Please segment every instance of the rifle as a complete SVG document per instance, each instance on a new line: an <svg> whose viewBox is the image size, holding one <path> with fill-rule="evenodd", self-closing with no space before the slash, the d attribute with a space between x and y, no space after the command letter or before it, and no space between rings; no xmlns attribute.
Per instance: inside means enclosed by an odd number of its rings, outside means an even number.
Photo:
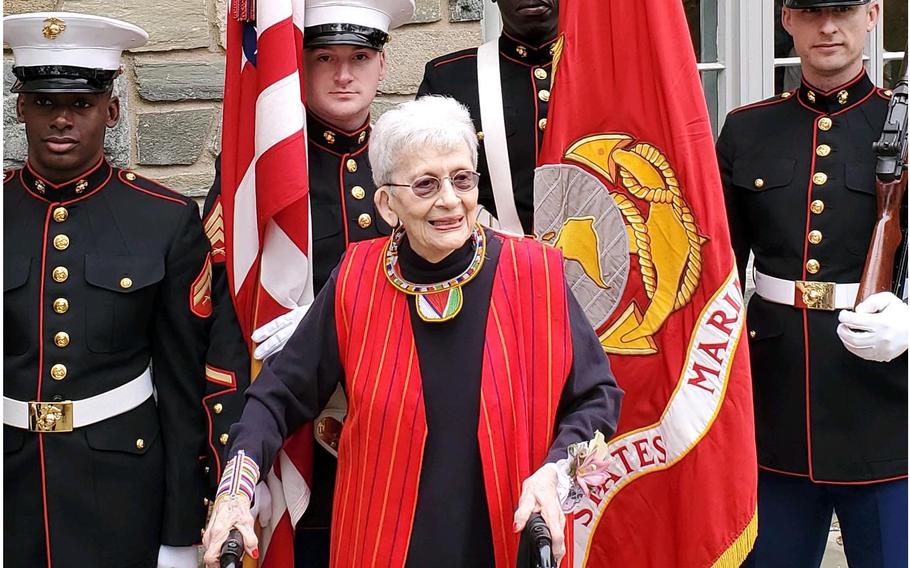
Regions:
<svg viewBox="0 0 910 568"><path fill-rule="evenodd" d="M858 304L873 294L884 291L891 291L895 281L894 276L895 258L899 248L901 249L895 292L901 292L906 275L907 238L901 227L901 211L907 186L907 175L906 170L907 154L908 99L907 53L906 48L899 79L894 87L885 122L879 140L872 145L876 158L876 193L877 219L868 250L856 303Z"/></svg>

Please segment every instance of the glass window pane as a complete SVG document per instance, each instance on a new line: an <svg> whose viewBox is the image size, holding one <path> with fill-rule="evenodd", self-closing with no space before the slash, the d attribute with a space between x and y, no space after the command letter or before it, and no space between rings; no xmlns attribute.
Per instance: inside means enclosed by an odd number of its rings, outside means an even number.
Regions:
<svg viewBox="0 0 910 568"><path fill-rule="evenodd" d="M717 44L717 0L682 0L696 57L698 62L714 62L718 61Z"/></svg>
<svg viewBox="0 0 910 568"><path fill-rule="evenodd" d="M905 51L907 44L908 0L885 0L883 7L884 18L883 23L883 45L885 51L898 52ZM883 85L888 88L893 87L900 69L900 60L886 61L883 70Z"/></svg>
<svg viewBox="0 0 910 568"><path fill-rule="evenodd" d="M715 70L708 70L700 73L704 93L711 124L712 131L716 139L719 134L718 128L719 116L718 85L719 75L719 71Z"/></svg>

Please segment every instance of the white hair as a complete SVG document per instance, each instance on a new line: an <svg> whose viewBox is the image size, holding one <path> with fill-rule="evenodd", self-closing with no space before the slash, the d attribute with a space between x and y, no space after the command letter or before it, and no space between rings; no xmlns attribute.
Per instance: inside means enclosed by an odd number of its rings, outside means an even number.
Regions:
<svg viewBox="0 0 910 568"><path fill-rule="evenodd" d="M452 98L443 96L424 96L412 101L402 103L382 115L372 129L369 146L369 157L374 182L377 187L391 182L390 177L396 166L404 159L424 148L430 147L437 150L456 151L463 149L465 144L470 152L473 165L476 170L478 158L478 145L476 132L466 107Z"/></svg>

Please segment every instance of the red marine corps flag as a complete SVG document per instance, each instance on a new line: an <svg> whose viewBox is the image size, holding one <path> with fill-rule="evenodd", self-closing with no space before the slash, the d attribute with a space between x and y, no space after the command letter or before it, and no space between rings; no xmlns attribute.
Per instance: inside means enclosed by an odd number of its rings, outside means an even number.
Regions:
<svg viewBox="0 0 910 568"><path fill-rule="evenodd" d="M711 128L682 5L677 1L655 5L639 0L575 0L560 6L560 38L554 48L554 77L549 119L535 182L535 235L564 251L567 279L595 328L626 396L618 432L606 447L606 482L580 501L567 523L570 567L685 567L738 566L752 548L757 532L757 473L747 341L743 341L744 305L730 242Z"/></svg>
<svg viewBox="0 0 910 568"><path fill-rule="evenodd" d="M247 339L253 330L293 308L313 301L308 184L306 148L302 48L304 0L232 0L228 17L222 161L222 202L225 224L224 239L228 278L238 320ZM293 527L308 505L310 492L305 478L311 472L312 429L306 428L289 438L270 472L264 478L271 495L271 510L260 514L260 520L266 519L260 541L262 568L293 566Z"/></svg>

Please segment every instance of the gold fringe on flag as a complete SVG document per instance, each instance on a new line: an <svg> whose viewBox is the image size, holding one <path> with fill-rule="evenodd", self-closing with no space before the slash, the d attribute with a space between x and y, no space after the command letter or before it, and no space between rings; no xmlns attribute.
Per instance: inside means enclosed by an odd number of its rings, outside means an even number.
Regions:
<svg viewBox="0 0 910 568"><path fill-rule="evenodd" d="M711 568L737 568L743 563L753 547L758 534L757 525L757 509L751 519L742 532L731 545L713 564Z"/></svg>

